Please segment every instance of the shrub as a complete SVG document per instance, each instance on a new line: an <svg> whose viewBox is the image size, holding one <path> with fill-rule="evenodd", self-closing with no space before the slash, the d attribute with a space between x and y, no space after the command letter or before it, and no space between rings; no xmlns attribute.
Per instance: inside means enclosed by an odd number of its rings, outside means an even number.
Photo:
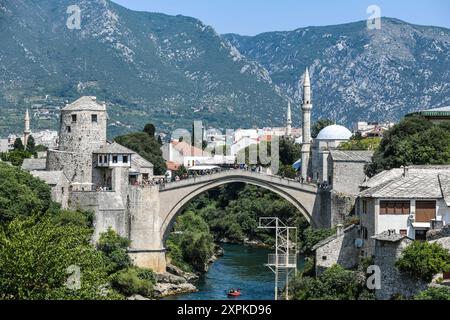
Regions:
<svg viewBox="0 0 450 320"><path fill-rule="evenodd" d="M422 281L430 282L436 274L445 271L445 272L450 270L450 254L448 250L444 248L440 244L436 243L423 242L415 241L402 252L402 256L398 259L395 265L402 272L414 278L424 280Z"/></svg>
<svg viewBox="0 0 450 320"><path fill-rule="evenodd" d="M431 287L421 293L415 297L415 300L450 300L450 288L446 286L441 286L437 287Z"/></svg>
<svg viewBox="0 0 450 320"><path fill-rule="evenodd" d="M135 268L136 267L130 267L116 273L111 277L111 281L113 288L126 296L131 296L135 294L139 294L145 297L152 297L154 290L154 282L155 284L153 273L151 270Z"/></svg>
<svg viewBox="0 0 450 320"><path fill-rule="evenodd" d="M364 287L363 283L360 283L354 271L346 270L339 265L335 265L328 269L318 277L316 278L301 276L297 277L291 284L292 297L297 300L349 300L366 299L371 296Z"/></svg>
<svg viewBox="0 0 450 320"><path fill-rule="evenodd" d="M129 267L131 265L131 261L126 249L130 246L130 242L128 239L121 237L110 228L106 233L101 234L99 241L97 245L98 250L102 251L110 261L111 272L115 272L122 269Z"/></svg>
<svg viewBox="0 0 450 320"><path fill-rule="evenodd" d="M62 210L57 213L54 219L55 224L60 225L72 225L90 228L92 228L93 224L94 213L89 211L76 211Z"/></svg>

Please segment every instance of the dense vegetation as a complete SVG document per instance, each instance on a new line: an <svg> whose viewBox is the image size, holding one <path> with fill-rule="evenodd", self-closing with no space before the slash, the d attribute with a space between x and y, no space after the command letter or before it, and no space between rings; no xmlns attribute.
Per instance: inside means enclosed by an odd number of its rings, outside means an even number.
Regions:
<svg viewBox="0 0 450 320"><path fill-rule="evenodd" d="M202 272L206 271L208 262L214 253L214 239L211 233L208 225L203 218L191 211L189 211L177 218L174 228L174 232L169 237L166 244L172 264L186 271L193 271Z"/></svg>
<svg viewBox="0 0 450 320"><path fill-rule="evenodd" d="M430 283L435 275L441 272L446 272L450 271L450 252L441 245L437 243L431 243L427 242L415 241L402 252L402 256L396 261L396 267L401 271L416 279L420 279L426 282Z"/></svg>
<svg viewBox="0 0 450 320"><path fill-rule="evenodd" d="M377 137L373 137L363 138L359 135L355 135L348 141L341 144L338 149L346 151L351 150L353 151L376 150L379 148L381 142L381 138Z"/></svg>
<svg viewBox="0 0 450 320"><path fill-rule="evenodd" d="M311 137L316 139L321 130L327 127L328 126L335 124L335 122L329 119L323 119L319 120L312 126L311 131Z"/></svg>
<svg viewBox="0 0 450 320"><path fill-rule="evenodd" d="M162 156L161 146L160 142L155 136L155 127L151 124L147 124L142 132L138 132L132 133L122 136L116 137L115 140L118 143L134 151L147 160L151 162L154 166L154 173L157 175L164 175L167 169L165 161Z"/></svg>
<svg viewBox="0 0 450 320"><path fill-rule="evenodd" d="M132 268L126 250L129 244L127 240L120 237L111 230L101 236L98 246L94 247L91 242L93 214L89 212L61 210L59 206L51 201L50 190L46 184L15 167L0 162L0 299L121 299L132 293L144 293L150 297L154 281L150 270Z"/></svg>
<svg viewBox="0 0 450 320"><path fill-rule="evenodd" d="M430 121L422 117L415 116L405 118L386 133L382 140L379 148L375 153L373 163L367 167L367 174L371 176L382 171L403 166L414 165L437 164L450 164L450 123L446 122L438 124L434 124Z"/></svg>
<svg viewBox="0 0 450 320"><path fill-rule="evenodd" d="M417 295L414 300L432 300L436 301L443 300L450 300L450 287L444 286L441 286L437 287L431 287Z"/></svg>
<svg viewBox="0 0 450 320"><path fill-rule="evenodd" d="M327 270L317 277L312 277L301 274L292 281L290 285L291 298L298 300L358 300L373 299L373 293L368 290L365 285L365 276L358 276L357 271L346 270L339 265L335 265Z"/></svg>

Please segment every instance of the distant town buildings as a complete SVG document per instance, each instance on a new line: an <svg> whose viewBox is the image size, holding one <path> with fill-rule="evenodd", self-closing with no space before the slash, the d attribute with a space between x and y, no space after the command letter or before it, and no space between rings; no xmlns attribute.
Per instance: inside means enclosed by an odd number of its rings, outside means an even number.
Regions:
<svg viewBox="0 0 450 320"><path fill-rule="evenodd" d="M386 131L392 128L395 124L396 123L390 122L383 123L377 122L357 122L354 127L354 133L359 135L364 138L371 137L382 137Z"/></svg>

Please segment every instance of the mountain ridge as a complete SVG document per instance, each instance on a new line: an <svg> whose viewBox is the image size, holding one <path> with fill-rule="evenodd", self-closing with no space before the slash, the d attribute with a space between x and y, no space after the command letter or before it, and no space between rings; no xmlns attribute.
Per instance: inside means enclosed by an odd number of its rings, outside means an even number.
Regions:
<svg viewBox="0 0 450 320"><path fill-rule="evenodd" d="M329 118L348 126L359 120L396 120L410 111L450 104L450 32L447 28L411 25L395 18L382 18L382 30L368 31L364 21L324 27L316 26L287 31L266 32L256 36L222 35L196 18L130 10L108 0L78 1L82 14L81 30L68 30L66 26L68 0L2 0L0 4L0 39L5 45L0 48L0 110L0 136L21 128L25 108L31 108L33 130L58 127L58 108L82 95L95 95L108 103L111 120L110 136L140 129L146 122L153 122L162 131L169 132L177 128L190 128L192 120L201 120L220 129L243 127L284 126L287 99L294 103L293 114L294 124L300 124L301 85L304 69L310 67L313 88L314 118Z"/></svg>

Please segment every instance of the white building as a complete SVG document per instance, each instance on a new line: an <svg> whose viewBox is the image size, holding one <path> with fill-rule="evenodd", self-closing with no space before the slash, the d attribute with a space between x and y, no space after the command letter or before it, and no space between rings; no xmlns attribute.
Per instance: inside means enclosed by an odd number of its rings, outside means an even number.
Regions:
<svg viewBox="0 0 450 320"><path fill-rule="evenodd" d="M394 169L380 173L362 184L363 191L358 195L357 210L361 223L361 235L365 243L364 247L366 254L373 254L374 242L369 238L386 231L394 231L398 234L404 235L417 240L424 240L427 231L450 223L450 166L413 166L408 168Z"/></svg>
<svg viewBox="0 0 450 320"><path fill-rule="evenodd" d="M389 122L384 123L374 122L357 122L354 127L354 133L359 133L362 137L366 138L367 137L382 137L384 133L385 132L390 129L395 125L395 123Z"/></svg>

